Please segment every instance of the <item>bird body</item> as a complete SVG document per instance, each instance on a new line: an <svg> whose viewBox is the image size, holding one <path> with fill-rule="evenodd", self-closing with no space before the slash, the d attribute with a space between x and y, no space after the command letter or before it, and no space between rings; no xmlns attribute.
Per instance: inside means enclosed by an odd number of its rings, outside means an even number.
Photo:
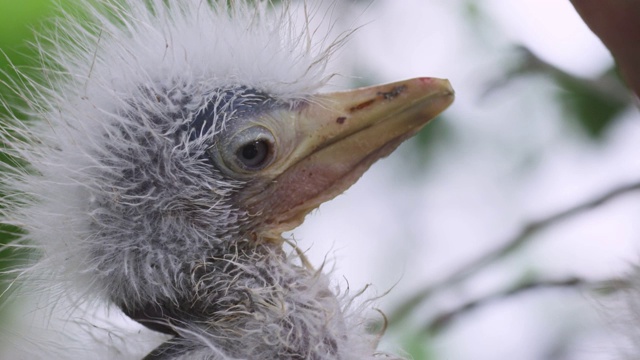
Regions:
<svg viewBox="0 0 640 360"><path fill-rule="evenodd" d="M129 1L83 4L87 22L68 15L42 43L44 85L24 78L25 87L13 90L27 103L34 124L9 119L3 134L8 154L27 165L4 168L2 222L20 227L25 233L9 247L34 246L37 258L18 278L22 294L45 304L47 314L61 317L67 339L58 346L60 352L29 353L36 358L84 358L69 351L99 337L107 358L149 359L374 359L378 335L367 332L367 319L349 293L339 294L325 274L309 265L300 252L284 250L281 232L298 226L309 211L348 188L370 165L417 131L452 101L452 91L446 82L425 78L345 93L315 94L328 80L324 67L346 37L315 39L307 21L298 28L289 2L270 12L264 4L193 1ZM119 343L131 335L113 336L122 325L112 321L100 326L95 318L80 321L80 334L70 325L98 308L106 309L105 317L136 321L148 340L131 350Z"/></svg>

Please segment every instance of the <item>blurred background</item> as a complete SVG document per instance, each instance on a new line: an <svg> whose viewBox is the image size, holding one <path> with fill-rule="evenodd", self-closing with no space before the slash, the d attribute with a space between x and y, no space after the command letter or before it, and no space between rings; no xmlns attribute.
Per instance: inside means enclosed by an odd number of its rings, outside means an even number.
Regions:
<svg viewBox="0 0 640 360"><path fill-rule="evenodd" d="M640 118L637 103L618 78L611 56L576 14L568 0L340 0L328 8L336 22L334 32L362 26L336 58L331 70L339 74L326 90L342 89L423 76L449 78L456 90L456 100L451 108L388 158L376 163L351 190L312 213L303 225L290 234L316 265L328 260L337 283L356 291L370 284L374 294L387 294L378 300L378 306L386 315L389 324L382 347L392 351L406 351L413 359L482 360L579 360L614 359L623 343L607 316L612 286L640 260ZM50 0L0 0L0 68L11 77L10 62L28 74L39 61L28 43L54 10ZM7 251L0 251L0 266L11 266ZM9 242L11 229L0 232L0 242ZM0 83L0 93L10 93L10 82Z"/></svg>

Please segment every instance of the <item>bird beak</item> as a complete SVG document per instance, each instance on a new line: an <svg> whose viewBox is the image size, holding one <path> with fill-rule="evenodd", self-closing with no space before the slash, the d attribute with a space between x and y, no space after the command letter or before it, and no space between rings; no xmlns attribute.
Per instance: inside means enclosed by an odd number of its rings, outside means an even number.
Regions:
<svg viewBox="0 0 640 360"><path fill-rule="evenodd" d="M307 214L324 202L330 200L346 190L377 160L388 155L405 140L415 134L426 124L450 105L454 97L454 92L447 80L431 78L417 78L395 83L316 96L300 107L289 110L296 130L288 155L269 170L271 181L260 186L251 197L244 200L253 213L261 213L261 218L265 219L263 235L269 238L279 237L282 231L290 230L299 225Z"/></svg>

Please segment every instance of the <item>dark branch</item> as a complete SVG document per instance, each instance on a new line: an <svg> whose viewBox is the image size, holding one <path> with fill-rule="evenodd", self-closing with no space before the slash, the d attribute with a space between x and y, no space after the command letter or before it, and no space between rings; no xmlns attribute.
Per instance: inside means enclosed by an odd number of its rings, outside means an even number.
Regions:
<svg viewBox="0 0 640 360"><path fill-rule="evenodd" d="M599 290L606 289L621 289L625 288L624 281L618 279L605 281L593 282L577 278L569 278L563 280L531 281L519 284L502 292L494 293L478 299L471 301L456 308L445 312L435 317L424 326L421 333L428 333L433 334L441 331L451 324L454 320L467 313L473 310L497 301L505 300L517 295L528 292L544 289L580 289L587 288Z"/></svg>
<svg viewBox="0 0 640 360"><path fill-rule="evenodd" d="M576 206L539 220L533 221L526 225L512 238L499 247L468 263L444 279L431 284L420 290L397 308L389 317L389 323L394 324L398 323L413 311L419 305L434 294L445 288L454 286L464 281L472 275L521 248L525 244L537 233L560 222L581 214L598 207L618 197L640 189L640 182L619 187Z"/></svg>

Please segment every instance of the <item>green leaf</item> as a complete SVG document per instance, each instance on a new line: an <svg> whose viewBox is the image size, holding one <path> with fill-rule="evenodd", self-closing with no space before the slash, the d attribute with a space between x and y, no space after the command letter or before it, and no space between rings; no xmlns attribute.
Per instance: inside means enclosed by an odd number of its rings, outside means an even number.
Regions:
<svg viewBox="0 0 640 360"><path fill-rule="evenodd" d="M585 86L580 82L573 81L569 78L557 77L556 82L560 85L562 89L559 95L560 100L568 112L577 122L580 127L592 138L596 140L600 139L619 114L628 106L628 102L620 101L617 97L609 96ZM605 76L609 78L614 78L615 69L611 69Z"/></svg>

